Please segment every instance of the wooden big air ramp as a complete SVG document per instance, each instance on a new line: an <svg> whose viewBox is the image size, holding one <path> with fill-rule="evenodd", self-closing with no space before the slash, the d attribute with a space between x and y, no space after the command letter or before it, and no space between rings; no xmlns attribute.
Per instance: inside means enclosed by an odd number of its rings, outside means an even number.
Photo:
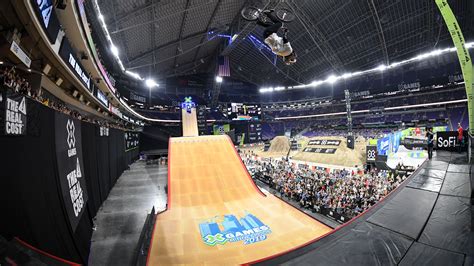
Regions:
<svg viewBox="0 0 474 266"><path fill-rule="evenodd" d="M168 208L165 212L158 214L148 260L148 265L187 264L219 264L223 265L238 264L254 261L291 250L309 243L329 232L331 229L275 197L263 194L253 182L228 136L202 136L194 137L171 138L169 143Z"/></svg>

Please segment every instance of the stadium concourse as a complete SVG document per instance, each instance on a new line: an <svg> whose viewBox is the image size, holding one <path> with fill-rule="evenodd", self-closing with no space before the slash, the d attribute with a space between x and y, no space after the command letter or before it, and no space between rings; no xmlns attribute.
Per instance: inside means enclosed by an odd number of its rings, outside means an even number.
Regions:
<svg viewBox="0 0 474 266"><path fill-rule="evenodd" d="M0 2L0 142L0 265L172 265L176 264L277 265L474 265L473 205L474 201L474 120L472 52L474 48L474 0L323 1L269 0L101 0L4 0Z"/></svg>

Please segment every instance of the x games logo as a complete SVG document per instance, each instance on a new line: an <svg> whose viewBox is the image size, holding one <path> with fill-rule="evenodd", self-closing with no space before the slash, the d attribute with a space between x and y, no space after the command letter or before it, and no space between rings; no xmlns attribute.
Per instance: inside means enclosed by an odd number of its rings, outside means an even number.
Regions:
<svg viewBox="0 0 474 266"><path fill-rule="evenodd" d="M70 119L68 119L68 121L66 125L67 135L67 141L69 149L68 150L68 157L71 157L76 155L77 153L75 146L76 139L75 138L75 128L74 121Z"/></svg>

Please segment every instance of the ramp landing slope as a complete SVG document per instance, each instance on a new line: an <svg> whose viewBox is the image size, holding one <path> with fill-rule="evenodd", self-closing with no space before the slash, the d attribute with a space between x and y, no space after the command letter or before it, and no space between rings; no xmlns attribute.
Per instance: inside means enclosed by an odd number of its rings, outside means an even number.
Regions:
<svg viewBox="0 0 474 266"><path fill-rule="evenodd" d="M157 217L147 265L186 264L240 264L257 260L294 249L328 233L331 229L275 197L263 194L250 178L231 141L227 136L203 136L197 137L170 138L169 149L168 209Z"/></svg>

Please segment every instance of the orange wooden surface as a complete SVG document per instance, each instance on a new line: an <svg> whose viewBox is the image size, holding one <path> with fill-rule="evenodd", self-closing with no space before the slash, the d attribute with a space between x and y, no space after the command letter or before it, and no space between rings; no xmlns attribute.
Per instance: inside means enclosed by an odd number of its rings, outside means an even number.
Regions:
<svg viewBox="0 0 474 266"><path fill-rule="evenodd" d="M304 244L332 230L320 223L271 195L265 196L258 191L249 177L237 155L233 146L227 136L203 136L196 137L171 138L169 150L170 155L169 170L169 209L157 217L152 244L149 257L149 265L186 264L217 264L226 265L239 264L270 256ZM217 216L232 214L241 218L246 212L250 212L271 228L271 233L267 235L267 239L256 243L245 245L242 241L213 246L209 246L204 243L199 230L199 224Z"/></svg>

